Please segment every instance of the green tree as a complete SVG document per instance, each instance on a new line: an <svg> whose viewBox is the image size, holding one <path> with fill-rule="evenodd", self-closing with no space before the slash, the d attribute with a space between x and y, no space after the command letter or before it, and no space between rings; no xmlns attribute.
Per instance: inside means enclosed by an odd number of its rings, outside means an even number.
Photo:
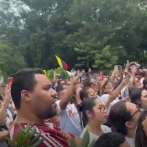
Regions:
<svg viewBox="0 0 147 147"><path fill-rule="evenodd" d="M57 66L58 66L55 57L56 54L60 56L62 58L69 64L74 65L73 60L71 60L72 57L74 53L75 53L73 49L71 51L69 50L67 45L64 43L64 39L70 30L69 30L67 25L66 24L66 19L65 14L66 12L70 7L72 0L67 1L65 0L61 1L57 0L56 1L50 0L51 1L43 0L44 1L36 0L21 0L21 2L26 6L22 9L18 11L18 15L14 15L15 22L11 24L11 28L7 26L5 34L4 39L6 39L16 46L20 49L23 56L29 67L40 67L46 69L53 68ZM9 34L14 34L11 36L7 35ZM28 9L25 8L27 7Z"/></svg>
<svg viewBox="0 0 147 147"><path fill-rule="evenodd" d="M79 1L77 0L73 0L73 4L68 14L69 21L66 23L74 29L73 33L68 35L66 40L71 46L75 48L75 49L80 55L79 59L83 58L88 58L93 60L92 65L93 67L102 68L106 68L111 69L115 64L119 63L122 64L126 59L135 60L139 60L141 51L139 47L140 41L141 43L140 36L141 27L146 27L146 21L145 19L147 14L145 9L139 8L139 3L144 1L135 0L131 1L126 0L120 1L122 0L83 0Z"/></svg>
<svg viewBox="0 0 147 147"><path fill-rule="evenodd" d="M2 0L3 6L0 10L0 29L1 39L10 43L13 48L17 48L16 52L20 53L29 67L40 67L45 69L49 69L58 67L55 57L56 54L67 63L71 67L75 66L75 64L82 66L82 68L87 67L92 67L100 69L111 69L116 64L123 64L127 59L147 62L146 52L147 46L147 19L146 21L147 14L146 7L147 3L146 0L79 0L41 0L18 0L20 1L13 0L13 3L9 0L6 1ZM11 6L15 7L16 12L15 13Z"/></svg>
<svg viewBox="0 0 147 147"><path fill-rule="evenodd" d="M0 64L0 69L3 73L3 74L7 76L11 76L18 70L22 68L26 67L26 64L23 57L20 52L18 48L14 47L13 44L11 44L7 42L0 42L0 61L1 59Z"/></svg>

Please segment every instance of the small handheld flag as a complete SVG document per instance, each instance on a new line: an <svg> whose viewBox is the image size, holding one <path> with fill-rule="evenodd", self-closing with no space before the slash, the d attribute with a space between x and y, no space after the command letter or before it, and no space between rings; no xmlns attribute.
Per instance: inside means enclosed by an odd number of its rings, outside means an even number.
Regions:
<svg viewBox="0 0 147 147"><path fill-rule="evenodd" d="M56 57L57 61L60 67L65 69L66 71L68 69L68 65L57 56Z"/></svg>

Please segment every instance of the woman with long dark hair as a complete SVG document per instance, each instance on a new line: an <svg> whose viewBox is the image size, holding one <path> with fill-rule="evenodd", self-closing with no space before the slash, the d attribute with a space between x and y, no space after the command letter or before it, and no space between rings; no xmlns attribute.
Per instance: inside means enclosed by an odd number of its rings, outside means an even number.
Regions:
<svg viewBox="0 0 147 147"><path fill-rule="evenodd" d="M135 139L135 147L147 147L147 135L142 124L145 120L147 116L147 110L143 112L142 113L139 118L136 126Z"/></svg>

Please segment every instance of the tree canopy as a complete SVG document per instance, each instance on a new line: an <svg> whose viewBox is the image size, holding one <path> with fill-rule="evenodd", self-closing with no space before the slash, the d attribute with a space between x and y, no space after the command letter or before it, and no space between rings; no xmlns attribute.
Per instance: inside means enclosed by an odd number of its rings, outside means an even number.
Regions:
<svg viewBox="0 0 147 147"><path fill-rule="evenodd" d="M0 10L0 44L1 58L0 69L8 75L12 74L17 70L24 67L39 67L45 69L49 69L59 67L54 55L57 55L66 62L69 66L71 68L76 66L82 68L91 67L102 70L111 69L116 64L122 64L127 60L138 61L147 65L147 57L146 53L147 47L147 22L146 18L147 14L146 8L147 4L146 0L71 0L18 0L20 1L1 0L0 3L2 6Z"/></svg>

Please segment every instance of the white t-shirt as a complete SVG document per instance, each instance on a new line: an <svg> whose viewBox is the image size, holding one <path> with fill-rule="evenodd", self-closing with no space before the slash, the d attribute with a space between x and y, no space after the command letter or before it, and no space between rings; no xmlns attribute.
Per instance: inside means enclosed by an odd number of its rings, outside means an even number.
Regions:
<svg viewBox="0 0 147 147"><path fill-rule="evenodd" d="M9 129L10 125L10 123L14 122L13 121L13 117L11 112L9 112L11 111L7 109L8 119L7 117L6 125Z"/></svg>
<svg viewBox="0 0 147 147"><path fill-rule="evenodd" d="M79 114L77 110L74 105L75 104L70 104L70 103L68 104L65 110L61 110L59 103L60 103L60 100L56 101L56 102L59 114L61 121L60 119L60 124L59 128L65 131L75 135L78 136L80 135L82 131L82 127L81 127Z"/></svg>
<svg viewBox="0 0 147 147"><path fill-rule="evenodd" d="M89 132L89 138L90 136L89 144L90 144L95 140L96 141L99 137L99 136ZM108 133L111 132L111 129L108 127L104 125L101 125L101 128L104 133ZM82 139L86 131L85 127L82 133L81 132L80 138Z"/></svg>
<svg viewBox="0 0 147 147"><path fill-rule="evenodd" d="M107 100L109 96L109 94L105 94L101 96L100 99L102 102L106 103ZM115 103L119 101L118 97L116 97L116 99L111 103Z"/></svg>
<svg viewBox="0 0 147 147"><path fill-rule="evenodd" d="M113 101L111 102L107 110L108 115L110 111L110 110L113 105L119 101L118 97ZM106 94L102 95L99 99L103 102L106 103L107 100L109 96L108 94Z"/></svg>
<svg viewBox="0 0 147 147"><path fill-rule="evenodd" d="M130 147L135 147L134 139L133 138L129 138L125 137L126 141L129 143Z"/></svg>

